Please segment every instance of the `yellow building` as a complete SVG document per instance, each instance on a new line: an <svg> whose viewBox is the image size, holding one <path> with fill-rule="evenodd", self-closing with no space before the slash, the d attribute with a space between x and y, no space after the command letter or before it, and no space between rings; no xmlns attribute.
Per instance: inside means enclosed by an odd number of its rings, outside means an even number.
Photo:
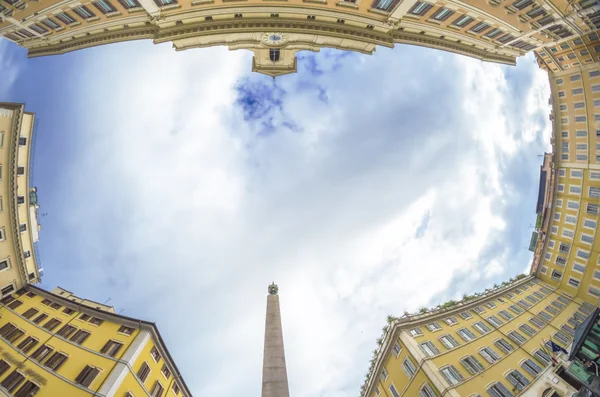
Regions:
<svg viewBox="0 0 600 397"><path fill-rule="evenodd" d="M373 357L367 378L361 390L361 397L437 396L546 397L571 396L594 376L582 364L600 354L600 344L590 342L582 349L582 342L597 320L600 303L600 240L596 235L600 210L600 48L597 31L576 37L571 37L536 50L537 63L548 72L551 87L552 153L545 154L540 176L540 188L537 205L537 230L532 239L530 247L534 254L530 275L458 302L450 302L432 311L390 319ZM553 354L550 341L570 352Z"/></svg>
<svg viewBox="0 0 600 397"><path fill-rule="evenodd" d="M112 307L76 297L70 292L57 287L52 293L31 285L11 294L5 294L0 303L0 395L9 395L17 397L100 396L134 397L146 396L161 397L192 396L154 323L116 314Z"/></svg>
<svg viewBox="0 0 600 397"><path fill-rule="evenodd" d="M38 222L38 207L36 190L29 185L31 174L31 152L34 139L34 127L35 115L25 111L23 104L5 103L0 103L0 295L4 296L20 289L30 283L36 283L40 281L42 270L38 268L36 247L40 226Z"/></svg>
<svg viewBox="0 0 600 397"><path fill-rule="evenodd" d="M392 47L396 44L410 44L440 49L492 62L515 64L515 58L529 51L559 44L564 41L591 34L598 28L600 11L595 0L434 0L428 1L410 0L97 0L0 0L0 35L27 48L31 57L58 54L99 45L130 40L151 39L156 43L171 42L176 50L223 45L232 50L245 49L253 52L252 70L274 76L297 71L296 52L301 51L318 51L324 47L355 51L370 54L379 46ZM599 48L592 47L587 50L592 57L599 56Z"/></svg>

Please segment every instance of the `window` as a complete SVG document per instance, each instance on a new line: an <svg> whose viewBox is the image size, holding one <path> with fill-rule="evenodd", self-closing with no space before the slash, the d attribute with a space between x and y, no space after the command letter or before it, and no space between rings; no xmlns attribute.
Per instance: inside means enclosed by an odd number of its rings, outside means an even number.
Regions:
<svg viewBox="0 0 600 397"><path fill-rule="evenodd" d="M78 6L73 9L74 12L84 19L88 19L94 17L95 15L85 6Z"/></svg>
<svg viewBox="0 0 600 397"><path fill-rule="evenodd" d="M156 346L154 346L151 351L151 355L155 362L159 362L161 358L161 355L158 350Z"/></svg>
<svg viewBox="0 0 600 397"><path fill-rule="evenodd" d="M52 331L59 326L62 322L61 320L54 318L44 324L43 328L48 330L51 331Z"/></svg>
<svg viewBox="0 0 600 397"><path fill-rule="evenodd" d="M70 308L66 307L65 308L64 310L63 308L63 313L67 314L68 315L69 315L75 312L76 311Z"/></svg>
<svg viewBox="0 0 600 397"><path fill-rule="evenodd" d="M497 28L496 28L494 29L493 29L487 33L486 32L485 37L491 38L495 38L496 37L502 33L501 29Z"/></svg>
<svg viewBox="0 0 600 397"><path fill-rule="evenodd" d="M422 332L419 327L415 327L417 328L410 329L409 332L413 337L420 336L422 335Z"/></svg>
<svg viewBox="0 0 600 397"><path fill-rule="evenodd" d="M458 323L458 320L453 316L450 317L445 319L444 321L449 325L454 325Z"/></svg>
<svg viewBox="0 0 600 397"><path fill-rule="evenodd" d="M9 304L8 307L13 310L20 306L22 303L23 302L19 300L15 300Z"/></svg>
<svg viewBox="0 0 600 397"><path fill-rule="evenodd" d="M34 347L38 344L38 340L33 337L29 336L23 340L17 347L17 348L25 353L27 353Z"/></svg>
<svg viewBox="0 0 600 397"><path fill-rule="evenodd" d="M7 323L1 328L0 329L0 336L1 336L5 339L11 343L15 342L18 339L25 333L21 330L11 323Z"/></svg>
<svg viewBox="0 0 600 397"><path fill-rule="evenodd" d="M17 175L24 175L25 173L25 167L20 166L18 167L17 168Z"/></svg>
<svg viewBox="0 0 600 397"><path fill-rule="evenodd" d="M444 377L451 385L455 385L459 383L464 379L462 376L454 366L451 365L444 368L441 368L440 371Z"/></svg>
<svg viewBox="0 0 600 397"><path fill-rule="evenodd" d="M565 324L561 325L561 330L567 334L572 338L574 335L574 329Z"/></svg>
<svg viewBox="0 0 600 397"><path fill-rule="evenodd" d="M473 375L481 371L483 371L484 367L483 366L475 357L471 356L467 356L460 360L462 365L464 366L471 375Z"/></svg>
<svg viewBox="0 0 600 397"><path fill-rule="evenodd" d="M552 318L549 314L542 310L538 314L538 316L546 322L548 323L550 322Z"/></svg>
<svg viewBox="0 0 600 397"><path fill-rule="evenodd" d="M93 5L100 11L104 14L108 14L116 11L116 10L108 0L98 0L94 2L93 1Z"/></svg>
<svg viewBox="0 0 600 397"><path fill-rule="evenodd" d="M61 12L61 13L55 15L60 21L68 25L74 23L75 21L69 14L65 12Z"/></svg>
<svg viewBox="0 0 600 397"><path fill-rule="evenodd" d="M140 6L138 2L135 0L119 0L122 5L127 9L135 8Z"/></svg>
<svg viewBox="0 0 600 397"><path fill-rule="evenodd" d="M529 322L533 324L535 326L539 328L543 328L545 325L543 322L536 317L534 316L529 319Z"/></svg>
<svg viewBox="0 0 600 397"><path fill-rule="evenodd" d="M510 313L505 310L502 310L498 312L498 315L502 318L507 321L511 320L513 317Z"/></svg>
<svg viewBox="0 0 600 397"><path fill-rule="evenodd" d="M403 371L404 371L408 378L412 378L416 372L416 368L414 364L412 362L409 357L406 357L402 364Z"/></svg>
<svg viewBox="0 0 600 397"><path fill-rule="evenodd" d="M556 270L552 270L551 278L553 279L560 280L562 277L562 272L560 272Z"/></svg>
<svg viewBox="0 0 600 397"><path fill-rule="evenodd" d="M492 302L491 301L484 304L484 305L489 308L492 309L496 307L496 305Z"/></svg>
<svg viewBox="0 0 600 397"><path fill-rule="evenodd" d="M25 378L21 373L16 370L15 370L7 376L0 384L0 385L6 389L11 393L25 380Z"/></svg>
<svg viewBox="0 0 600 397"><path fill-rule="evenodd" d="M116 355L120 350L123 346L123 344L119 342L113 340L109 340L103 347L100 352L100 353L110 355L108 356L115 357Z"/></svg>
<svg viewBox="0 0 600 397"><path fill-rule="evenodd" d="M456 19L452 24L456 26L460 26L461 27L466 26L471 23L474 19L471 17L467 15L463 15Z"/></svg>
<svg viewBox="0 0 600 397"><path fill-rule="evenodd" d="M522 390L530 383L528 379L524 376L517 370L512 370L506 377L508 381L520 391Z"/></svg>
<svg viewBox="0 0 600 397"><path fill-rule="evenodd" d="M437 12L432 15L432 18L438 21L444 21L454 14L454 12L446 8L442 7L437 11Z"/></svg>
<svg viewBox="0 0 600 397"><path fill-rule="evenodd" d="M172 390L175 395L178 395L179 391L179 386L175 383L173 383Z"/></svg>
<svg viewBox="0 0 600 397"><path fill-rule="evenodd" d="M32 382L28 380L25 381L25 382L14 395L16 397L27 397L34 396L40 390L39 386Z"/></svg>
<svg viewBox="0 0 600 397"><path fill-rule="evenodd" d="M580 280L576 279L570 277L568 281L568 284L573 287L578 288L580 284Z"/></svg>
<svg viewBox="0 0 600 397"><path fill-rule="evenodd" d="M500 358L498 354L490 348L488 347L483 347L479 352L484 358L488 363L492 364L499 360Z"/></svg>
<svg viewBox="0 0 600 397"><path fill-rule="evenodd" d="M22 314L22 316L28 319L30 319L39 312L38 311L36 308L30 308Z"/></svg>
<svg viewBox="0 0 600 397"><path fill-rule="evenodd" d="M64 338L68 338L78 329L68 324L67 324L61 328L56 334Z"/></svg>
<svg viewBox="0 0 600 397"><path fill-rule="evenodd" d="M491 329L481 322L477 322L473 324L473 328L475 328L479 333L484 334L490 331L490 330Z"/></svg>
<svg viewBox="0 0 600 397"><path fill-rule="evenodd" d="M90 323L97 326L101 325L104 321L104 320L94 317L93 317L89 320L89 324Z"/></svg>
<svg viewBox="0 0 600 397"><path fill-rule="evenodd" d="M533 329L533 328L526 324L523 324L519 326L519 328L522 332L531 337L532 336L537 332Z"/></svg>
<svg viewBox="0 0 600 397"><path fill-rule="evenodd" d="M148 364L145 362L143 362L137 374L138 378L144 383L147 377L150 372L150 368Z"/></svg>
<svg viewBox="0 0 600 397"><path fill-rule="evenodd" d="M477 337L468 329L464 328L457 330L457 333L464 341L468 342L475 339Z"/></svg>
<svg viewBox="0 0 600 397"><path fill-rule="evenodd" d="M585 272L585 266L581 264L577 263L574 263L573 268L573 270L581 273Z"/></svg>
<svg viewBox="0 0 600 397"><path fill-rule="evenodd" d="M163 364L163 366L161 370L160 370L165 378L165 379L169 379L171 376L171 372L167 366L167 364Z"/></svg>
<svg viewBox="0 0 600 397"><path fill-rule="evenodd" d="M570 76L570 81L572 82L581 80L581 75L577 74L578 75L574 75Z"/></svg>
<svg viewBox="0 0 600 397"><path fill-rule="evenodd" d="M69 340L74 342L80 345L90 336L90 333L86 331L82 330L77 330L75 333Z"/></svg>
<svg viewBox="0 0 600 397"><path fill-rule="evenodd" d="M569 193L572 194L580 194L581 192L581 186L571 185L569 187Z"/></svg>
<svg viewBox="0 0 600 397"><path fill-rule="evenodd" d="M510 339L518 345L521 345L525 343L526 341L525 337L522 336L519 332L515 331L512 331L508 333L509 340Z"/></svg>
<svg viewBox="0 0 600 397"><path fill-rule="evenodd" d="M126 335L130 335L133 333L134 329L123 325L119 328L118 332Z"/></svg>
<svg viewBox="0 0 600 397"><path fill-rule="evenodd" d="M388 376L387 369L385 369L385 366L381 371L381 381L384 382L386 381Z"/></svg>
<svg viewBox="0 0 600 397"><path fill-rule="evenodd" d="M534 352L534 356L544 367L549 365L552 361L551 356L541 349L539 349Z"/></svg>
<svg viewBox="0 0 600 397"><path fill-rule="evenodd" d="M578 249L577 252L577 257L582 259L587 260L589 259L589 252Z"/></svg>
<svg viewBox="0 0 600 397"><path fill-rule="evenodd" d="M584 222L583 226L587 228L594 229L596 229L597 222L595 220L585 219Z"/></svg>
<svg viewBox="0 0 600 397"><path fill-rule="evenodd" d="M524 300L519 300L518 303L520 306L527 310L527 309L531 308L531 304L528 302Z"/></svg>
<svg viewBox="0 0 600 397"><path fill-rule="evenodd" d="M154 397L162 397L163 391L164 393L164 389L162 386L159 381L156 381L150 393L151 396Z"/></svg>
<svg viewBox="0 0 600 397"><path fill-rule="evenodd" d="M589 293L597 297L600 297L600 289L593 286L590 286L588 290Z"/></svg>
<svg viewBox="0 0 600 397"><path fill-rule="evenodd" d="M396 357L400 354L401 350L401 347L399 343L395 343L393 347L393 352Z"/></svg>
<svg viewBox="0 0 600 397"><path fill-rule="evenodd" d="M421 342L420 346L423 351L426 355L431 357L437 354L439 354L439 351L435 345L431 342L427 341L422 343Z"/></svg>
<svg viewBox="0 0 600 397"><path fill-rule="evenodd" d="M441 326L436 322L429 324L426 327L430 330L428 331L434 332L440 330L441 330Z"/></svg>
<svg viewBox="0 0 600 397"><path fill-rule="evenodd" d="M568 336L563 333L559 331L557 331L553 336L554 338L560 342L565 346L569 343L570 339Z"/></svg>
<svg viewBox="0 0 600 397"><path fill-rule="evenodd" d="M473 26L471 29L472 32L479 33L484 31L488 29L490 26L489 24L482 22L480 22Z"/></svg>
<svg viewBox="0 0 600 397"><path fill-rule="evenodd" d="M392 384L389 389L393 396L394 397L400 397L400 395L397 391L394 385Z"/></svg>
<svg viewBox="0 0 600 397"><path fill-rule="evenodd" d="M79 318L79 320L86 321L91 317L90 315L83 313Z"/></svg>
<svg viewBox="0 0 600 397"><path fill-rule="evenodd" d="M436 397L436 395L430 385L426 384L421 388L421 389L419 392L419 397Z"/></svg>
<svg viewBox="0 0 600 397"><path fill-rule="evenodd" d="M423 15L432 8L432 5L428 3L418 1L409 11L409 14L421 16Z"/></svg>
<svg viewBox="0 0 600 397"><path fill-rule="evenodd" d="M497 317L493 316L489 316L487 319L489 323L493 325L495 327L499 327L503 324Z"/></svg>
<svg viewBox="0 0 600 397"><path fill-rule="evenodd" d="M598 215L599 211L599 208L597 204L587 204L586 211L587 214L596 215Z"/></svg>
<svg viewBox="0 0 600 397"><path fill-rule="evenodd" d="M45 345L44 345L40 347L31 355L31 358L41 363L42 361L52 353L54 349L52 347Z"/></svg>
<svg viewBox="0 0 600 397"><path fill-rule="evenodd" d="M44 365L54 371L57 371L67 359L69 357L65 354L60 352L55 352L45 363Z"/></svg>
<svg viewBox="0 0 600 397"><path fill-rule="evenodd" d="M494 345L506 354L507 354L514 350L514 348L510 343L505 340L501 338L494 342Z"/></svg>
<svg viewBox="0 0 600 397"><path fill-rule="evenodd" d="M33 320L34 323L39 324L48 317L48 315L44 313L41 314Z"/></svg>
<svg viewBox="0 0 600 397"><path fill-rule="evenodd" d="M574 236L574 231L565 228L562 233L563 237L570 238L571 240Z"/></svg>
<svg viewBox="0 0 600 397"><path fill-rule="evenodd" d="M533 296L531 295L529 295L525 298L532 303L534 303L534 304L538 302L538 300Z"/></svg>
<svg viewBox="0 0 600 397"><path fill-rule="evenodd" d="M600 198L600 187L591 186L590 188L589 186L589 196L593 198Z"/></svg>
<svg viewBox="0 0 600 397"><path fill-rule="evenodd" d="M576 131L576 137L587 137L588 133L587 130L580 130ZM575 107L576 109L580 108L579 105L584 105L584 103L582 102L580 103L575 103ZM581 106L582 109L585 106Z"/></svg>
<svg viewBox="0 0 600 397"><path fill-rule="evenodd" d="M551 306L547 306L546 305L545 310L549 312L553 315L557 315L558 314L558 310Z"/></svg>
<svg viewBox="0 0 600 397"><path fill-rule="evenodd" d="M96 377L99 374L100 370L94 367L86 365L79 375L77 377L75 380L76 383L81 385L85 387L89 387Z"/></svg>
<svg viewBox="0 0 600 397"><path fill-rule="evenodd" d="M516 314L520 314L523 313L523 309L518 306L513 304L509 306L509 310Z"/></svg>
<svg viewBox="0 0 600 397"><path fill-rule="evenodd" d="M439 338L442 343L446 348L451 349L459 346L459 343L450 335L445 335Z"/></svg>
<svg viewBox="0 0 600 397"><path fill-rule="evenodd" d="M52 302L50 306L53 309L57 310L61 308L62 306L59 304L55 302Z"/></svg>
<svg viewBox="0 0 600 397"><path fill-rule="evenodd" d="M461 318L465 319L466 320L472 318L472 316L470 312L463 312L459 314Z"/></svg>
<svg viewBox="0 0 600 397"><path fill-rule="evenodd" d="M269 51L270 59L272 62L276 62L280 60L280 50L278 49L270 49Z"/></svg>

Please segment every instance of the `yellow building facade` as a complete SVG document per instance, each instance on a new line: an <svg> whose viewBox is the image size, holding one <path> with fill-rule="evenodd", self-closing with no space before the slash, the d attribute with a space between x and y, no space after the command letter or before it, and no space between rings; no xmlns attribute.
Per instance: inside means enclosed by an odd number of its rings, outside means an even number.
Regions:
<svg viewBox="0 0 600 397"><path fill-rule="evenodd" d="M20 289L30 283L34 284L40 281L42 269L38 268L36 245L39 238L38 207L36 188L30 188L32 146L35 138L34 133L35 114L25 111L24 104L6 103L0 103L0 295L4 296Z"/></svg>
<svg viewBox="0 0 600 397"><path fill-rule="evenodd" d="M599 26L600 8L594 0L568 1L564 0L355 0L17 0L0 0L0 35L27 48L31 57L59 54L99 45L131 40L150 39L156 43L171 42L176 50L222 45L232 50L245 49L253 52L252 70L274 76L295 72L297 68L296 53L300 51L317 51L326 47L371 54L377 46L392 47L396 44L410 44L440 49L492 62L514 64L517 57L527 52L593 33ZM588 51L595 60L600 54L592 47Z"/></svg>
<svg viewBox="0 0 600 397"><path fill-rule="evenodd" d="M536 229L530 248L534 253L530 275L502 286L425 313L391 319L374 355L361 395L366 397L433 396L550 397L572 396L582 385L568 370L573 363L565 353L553 354L549 341L569 351L577 328L600 304L600 239L596 236L600 211L600 71L598 35L594 32L535 50L538 64L548 72L551 90L552 153L545 154L540 176Z"/></svg>
<svg viewBox="0 0 600 397"><path fill-rule="evenodd" d="M5 295L0 302L0 394L18 397L97 396L137 397L144 396L163 397L192 396L161 337L154 323L116 314L112 307L76 297L68 291L57 287L52 293L31 285L12 294Z"/></svg>

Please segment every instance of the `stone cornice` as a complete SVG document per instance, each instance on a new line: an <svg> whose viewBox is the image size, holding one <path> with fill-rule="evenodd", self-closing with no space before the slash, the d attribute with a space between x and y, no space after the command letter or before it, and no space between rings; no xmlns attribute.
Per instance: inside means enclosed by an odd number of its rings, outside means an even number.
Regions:
<svg viewBox="0 0 600 397"><path fill-rule="evenodd" d="M9 151L9 198L8 202L12 227L11 228L14 244L15 253L14 258L15 264L18 268L22 281L22 285L27 285L27 273L24 261L20 235L16 201L17 193L17 169L18 165L17 158L17 154L19 143L19 137L24 109L24 105L20 104L2 104L3 107L10 107L14 111L13 118L13 127L10 140L11 144Z"/></svg>
<svg viewBox="0 0 600 397"><path fill-rule="evenodd" d="M116 42L144 39L152 39L156 33L157 27L152 25L138 28L129 28L118 31L108 32L81 38L71 40L67 42L35 48L29 48L28 57L34 57L60 54L72 51Z"/></svg>
<svg viewBox="0 0 600 397"><path fill-rule="evenodd" d="M393 33L394 43L400 43L413 44L428 47L445 50L470 56L483 60L511 65L516 65L516 58L512 56L492 53L488 51L478 49L468 45L425 35L403 31L396 31Z"/></svg>
<svg viewBox="0 0 600 397"><path fill-rule="evenodd" d="M242 20L236 19L221 21L209 21L191 25L187 25L170 28L160 29L154 43L159 43L193 37L236 32L242 31L247 32L263 32L267 30L274 30L283 32L330 36L357 39L361 41L393 48L393 40L390 35L373 31L365 28L360 28L352 26L326 22L278 18L258 18Z"/></svg>

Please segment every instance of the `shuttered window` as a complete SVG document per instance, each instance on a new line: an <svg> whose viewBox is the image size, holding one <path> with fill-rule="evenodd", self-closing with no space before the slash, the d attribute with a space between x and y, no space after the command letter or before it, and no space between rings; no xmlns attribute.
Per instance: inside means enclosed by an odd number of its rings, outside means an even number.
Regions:
<svg viewBox="0 0 600 397"><path fill-rule="evenodd" d="M3 387L11 393L23 382L25 378L21 373L16 370L15 370L6 377L0 384Z"/></svg>
<svg viewBox="0 0 600 397"><path fill-rule="evenodd" d="M39 386L32 382L28 380L19 388L19 389L14 395L14 397L31 397L35 395L40 390Z"/></svg>
<svg viewBox="0 0 600 397"><path fill-rule="evenodd" d="M52 331L58 327L62 322L62 321L56 318L53 318L44 325L43 328L48 329L46 330Z"/></svg>
<svg viewBox="0 0 600 397"><path fill-rule="evenodd" d="M75 332L77 328L71 325L67 324L61 328L56 334L64 338L68 338Z"/></svg>
<svg viewBox="0 0 600 397"><path fill-rule="evenodd" d="M28 319L30 319L38 313L38 310L35 308L30 308L22 314L22 316Z"/></svg>
<svg viewBox="0 0 600 397"><path fill-rule="evenodd" d="M113 340L109 340L103 347L100 352L104 354L106 354L112 357L115 357L116 355L120 350L123 346L123 344L119 342Z"/></svg>
<svg viewBox="0 0 600 397"><path fill-rule="evenodd" d="M494 345L497 347L506 354L507 354L514 350L514 348L510 343L503 339L500 339L496 341L495 340Z"/></svg>
<svg viewBox="0 0 600 397"><path fill-rule="evenodd" d="M31 355L31 358L39 362L41 362L53 352L53 348L46 345L44 345L40 347Z"/></svg>
<svg viewBox="0 0 600 397"><path fill-rule="evenodd" d="M484 358L488 363L492 364L499 360L500 358L498 354L492 349L488 347L483 347L479 352Z"/></svg>
<svg viewBox="0 0 600 397"><path fill-rule="evenodd" d="M538 375L542 372L542 368L538 365L532 360L531 359L527 359L522 362L521 367L527 372L534 377Z"/></svg>
<svg viewBox="0 0 600 397"><path fill-rule="evenodd" d="M484 370L483 366L475 357L471 356L467 356L460 360L462 365L464 366L471 375L473 375Z"/></svg>
<svg viewBox="0 0 600 397"><path fill-rule="evenodd" d="M506 377L507 380L520 391L522 391L530 382L528 379L517 370L512 370Z"/></svg>
<svg viewBox="0 0 600 397"><path fill-rule="evenodd" d="M156 381L150 393L152 397L162 397L164 390L163 386L161 385L159 381Z"/></svg>
<svg viewBox="0 0 600 397"><path fill-rule="evenodd" d="M70 338L70 340L76 343L81 345L90 335L90 333L86 331L82 330L77 330L74 335Z"/></svg>
<svg viewBox="0 0 600 397"><path fill-rule="evenodd" d="M85 387L89 387L89 386L94 380L100 372L97 368L86 365L85 367L77 377L75 381L77 383Z"/></svg>
<svg viewBox="0 0 600 397"><path fill-rule="evenodd" d="M44 313L42 313L33 320L34 323L38 324L40 323L48 317L48 315Z"/></svg>
<svg viewBox="0 0 600 397"><path fill-rule="evenodd" d="M19 347L16 347L25 353L27 353L38 344L38 340L33 337L29 336L21 342L18 346Z"/></svg>
<svg viewBox="0 0 600 397"><path fill-rule="evenodd" d="M545 367L549 365L552 361L551 356L545 351L541 349L539 349L534 352L534 356L538 362L542 364Z"/></svg>
<svg viewBox="0 0 600 397"><path fill-rule="evenodd" d="M143 382L145 381L147 377L150 372L150 368L148 364L145 362L144 361L138 371L137 375L139 379Z"/></svg>
<svg viewBox="0 0 600 397"><path fill-rule="evenodd" d="M67 355L63 353L59 352L55 352L45 363L44 365L54 371L57 371L67 359Z"/></svg>
<svg viewBox="0 0 600 397"><path fill-rule="evenodd" d="M14 310L15 309L21 305L22 305L23 302L19 300L15 300L8 305L9 308Z"/></svg>

